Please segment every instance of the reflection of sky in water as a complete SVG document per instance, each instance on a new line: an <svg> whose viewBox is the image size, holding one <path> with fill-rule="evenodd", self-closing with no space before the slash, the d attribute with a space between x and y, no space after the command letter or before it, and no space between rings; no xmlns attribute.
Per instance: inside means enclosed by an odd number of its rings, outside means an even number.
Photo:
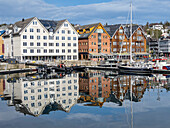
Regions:
<svg viewBox="0 0 170 128"><path fill-rule="evenodd" d="M88 104L88 102L75 104L68 113L61 111L52 111L47 115L41 115L38 117L34 117L26 114L26 116L18 111L16 111L14 106L7 106L7 101L0 100L0 128L57 128L68 128L66 127L75 128L93 128L91 127L100 128L108 128L112 127L119 128L127 128L131 127L131 116L132 118L131 109L131 102L128 100L124 100L122 106L112 102L105 102L101 108L98 106L84 106L84 104ZM170 112L169 110L170 106L170 102L167 101L170 99L170 93L163 89L150 89L149 92L147 88L144 93L143 97L140 102L133 102L133 122L134 128L169 128L170 124L169 119ZM157 100L159 95L161 101Z"/></svg>
<svg viewBox="0 0 170 128"><path fill-rule="evenodd" d="M130 105L130 101L126 100L123 104L123 106L119 106L113 103L104 103L103 108L95 107L91 107L83 106L82 104L78 104L72 107L70 113L66 113L61 111L50 112L50 115L42 115L38 117L26 116L18 112L16 112L14 107L7 107L6 101L0 101L0 127L7 128L11 127L16 128L22 127L27 128L33 127L31 128L40 128L38 127L44 128L48 127L49 128L57 127L62 128L70 127L77 128L88 128L95 127L99 128L108 127L124 128L129 127L131 121ZM170 102L168 102L170 95L165 89L161 89L164 91L160 93L160 101L157 100L157 91L155 88L154 92L152 89L150 92L146 91L143 98L141 102L133 103L133 119L134 127L141 128L146 127L151 128L149 127L160 128L168 128L170 124L169 119L170 110L169 112Z"/></svg>

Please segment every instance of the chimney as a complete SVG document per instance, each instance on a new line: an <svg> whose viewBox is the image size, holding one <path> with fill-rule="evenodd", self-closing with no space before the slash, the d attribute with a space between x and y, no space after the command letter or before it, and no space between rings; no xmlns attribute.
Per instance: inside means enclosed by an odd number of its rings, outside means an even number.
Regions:
<svg viewBox="0 0 170 128"><path fill-rule="evenodd" d="M23 18L22 21L23 22L26 20Z"/></svg>

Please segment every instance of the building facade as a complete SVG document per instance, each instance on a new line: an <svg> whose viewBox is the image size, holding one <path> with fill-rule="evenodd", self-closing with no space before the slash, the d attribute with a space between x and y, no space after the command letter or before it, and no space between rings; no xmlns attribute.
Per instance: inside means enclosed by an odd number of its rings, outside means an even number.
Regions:
<svg viewBox="0 0 170 128"><path fill-rule="evenodd" d="M28 19L21 19L23 20L17 22L12 26L12 30L7 28L5 36L4 34L5 50L5 58L10 57L15 58L19 60L72 60L78 60L78 35L76 31L72 25L68 22L68 20L55 21L49 20L41 20L35 17Z"/></svg>
<svg viewBox="0 0 170 128"><path fill-rule="evenodd" d="M115 25L106 25L105 27L106 31L110 34L111 38L111 52L115 54L121 55L124 58L129 58L130 46L131 45L130 42L131 42L130 37L131 39L130 32L130 27L124 25L119 24ZM146 37L145 37L143 29L139 26L137 25L133 25L132 30L132 52L136 57L140 57L148 55L146 52Z"/></svg>
<svg viewBox="0 0 170 128"><path fill-rule="evenodd" d="M160 40L159 43L159 54L161 55L165 55L163 56L169 57L170 55L170 39L167 38L167 39Z"/></svg>
<svg viewBox="0 0 170 128"><path fill-rule="evenodd" d="M5 32L3 29L1 32L0 30L0 56L4 56L4 41L3 36Z"/></svg>
<svg viewBox="0 0 170 128"><path fill-rule="evenodd" d="M103 55L110 54L110 37L106 30L104 28L102 24L100 23L95 23L97 24L92 24L88 25L80 26L75 27L79 35L79 59L81 60L85 59L86 60L90 59L93 60L101 60Z"/></svg>

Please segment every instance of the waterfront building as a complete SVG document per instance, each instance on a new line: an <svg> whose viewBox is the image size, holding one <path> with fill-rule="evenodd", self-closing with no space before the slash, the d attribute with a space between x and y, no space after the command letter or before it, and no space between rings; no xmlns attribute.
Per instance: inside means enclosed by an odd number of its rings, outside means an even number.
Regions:
<svg viewBox="0 0 170 128"><path fill-rule="evenodd" d="M157 58L159 55L159 41L158 41L155 39L150 39L149 42L149 52L153 58Z"/></svg>
<svg viewBox="0 0 170 128"><path fill-rule="evenodd" d="M3 96L3 93L5 89L5 80L1 79L0 80L0 97Z"/></svg>
<svg viewBox="0 0 170 128"><path fill-rule="evenodd" d="M110 54L110 36L104 28L102 24L100 23L95 23L97 24L92 24L81 26L76 26L75 28L77 31L79 35L79 48L78 46L79 52L79 59L81 60L85 59L86 60L90 59L93 60L100 60L104 57L102 56L106 56Z"/></svg>
<svg viewBox="0 0 170 128"><path fill-rule="evenodd" d="M130 42L131 42L130 39L131 38L130 33L130 26L126 25L116 24L118 25L108 25L104 26L105 30L110 34L111 40L110 38L111 46L111 52L115 54L119 55L123 58L121 59L127 59L129 58L130 46L131 45ZM148 56L148 53L146 53L146 37L145 37L143 29L139 26L137 25L133 25L132 30L132 52L137 58L141 57L140 58L144 56Z"/></svg>
<svg viewBox="0 0 170 128"><path fill-rule="evenodd" d="M159 52L162 57L162 55L168 57L170 56L170 39L168 38L166 38L162 40L159 40Z"/></svg>
<svg viewBox="0 0 170 128"><path fill-rule="evenodd" d="M64 78L46 79L40 77L42 76L35 76L18 79L13 85L15 86L10 85L13 83L9 83L9 80L6 81L5 89L4 93L6 101L7 99L8 101L8 105L12 105L15 106L16 110L22 113L27 114L34 116L38 116L42 114L49 114L51 110L52 111L55 111L60 110L65 112L69 112L70 111L72 106L77 103L77 99L79 98L79 85L78 81L79 81L77 72L74 74L69 74L63 77ZM60 75L58 74L58 76L62 76ZM55 76L57 75L56 73Z"/></svg>
<svg viewBox="0 0 170 128"><path fill-rule="evenodd" d="M22 19L22 21L19 21L15 23L12 27L13 28L7 28L6 33L3 37L4 37L5 49L5 57L8 58L8 57L15 58L18 60L52 60L50 61L57 60L78 60L78 35L76 31L72 25L70 24L68 20L55 21L51 20L43 20L36 18L38 17L34 17L32 18L26 19Z"/></svg>
<svg viewBox="0 0 170 128"><path fill-rule="evenodd" d="M4 54L4 41L3 36L5 32L5 30L1 30L3 31L0 31L0 56L3 56Z"/></svg>

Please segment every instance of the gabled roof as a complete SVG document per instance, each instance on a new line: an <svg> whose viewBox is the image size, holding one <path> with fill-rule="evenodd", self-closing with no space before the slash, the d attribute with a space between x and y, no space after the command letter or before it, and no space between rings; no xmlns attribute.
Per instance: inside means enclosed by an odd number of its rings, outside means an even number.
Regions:
<svg viewBox="0 0 170 128"><path fill-rule="evenodd" d="M58 21L50 20L40 20L42 19L39 20L44 27L48 30L51 28L53 28L54 32L57 30L58 30L58 29L66 20L66 19Z"/></svg>
<svg viewBox="0 0 170 128"><path fill-rule="evenodd" d="M16 33L14 34L19 34L30 22L36 17L31 17L33 18L25 19L24 19L21 21L16 22L13 26L18 26L16 27L21 28L20 31L19 31Z"/></svg>
<svg viewBox="0 0 170 128"><path fill-rule="evenodd" d="M130 25L124 27L125 34L126 34L129 39L130 37ZM132 28L132 35L139 27L139 25L133 25Z"/></svg>
<svg viewBox="0 0 170 128"><path fill-rule="evenodd" d="M121 24L117 24L115 25L108 25L104 26L105 29L111 37L115 34L116 31L120 28Z"/></svg>
<svg viewBox="0 0 170 128"><path fill-rule="evenodd" d="M79 34L80 36L79 38L88 38L91 34L96 28L100 23L94 23L95 24L83 25L83 26L77 26L77 27L75 27L76 30L90 29L90 28L93 28L93 30L90 31L90 33L83 33L83 34ZM93 27L94 27L94 28Z"/></svg>

